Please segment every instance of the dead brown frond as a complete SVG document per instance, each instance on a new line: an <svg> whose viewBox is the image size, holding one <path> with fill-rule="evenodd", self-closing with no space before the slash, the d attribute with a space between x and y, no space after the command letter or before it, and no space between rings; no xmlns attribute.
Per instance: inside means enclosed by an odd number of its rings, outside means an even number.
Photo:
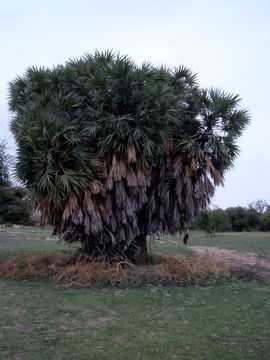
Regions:
<svg viewBox="0 0 270 360"><path fill-rule="evenodd" d="M205 156L206 164L206 168L208 172L209 172L213 180L215 185L218 185L222 184L223 186L223 177L221 173L215 168L211 160L208 155Z"/></svg>
<svg viewBox="0 0 270 360"><path fill-rule="evenodd" d="M196 172L195 171L197 167L197 163L194 157L192 157L190 164L190 168L192 172Z"/></svg>
<svg viewBox="0 0 270 360"><path fill-rule="evenodd" d="M167 152L171 152L173 150L174 140L173 142L173 137L170 135L169 137L165 139L164 144L167 151Z"/></svg>
<svg viewBox="0 0 270 360"><path fill-rule="evenodd" d="M131 167L130 167L127 172L126 181L127 181L127 185L130 187L137 187L138 185L137 177L135 173Z"/></svg>
<svg viewBox="0 0 270 360"><path fill-rule="evenodd" d="M114 153L112 161L111 175L113 179L113 180L117 181L121 179L126 177L127 169L124 161L117 158L117 157Z"/></svg>
<svg viewBox="0 0 270 360"><path fill-rule="evenodd" d="M147 173L146 169L142 168L139 168L137 171L137 177L138 185L144 187L146 186L146 177Z"/></svg>
<svg viewBox="0 0 270 360"><path fill-rule="evenodd" d="M97 194L102 194L102 196L105 196L105 192L104 185L99 181L95 180L91 182L89 186L90 190L91 193L96 195Z"/></svg>
<svg viewBox="0 0 270 360"><path fill-rule="evenodd" d="M135 146L129 146L127 150L128 164L133 163L137 161L136 152L135 148L133 147Z"/></svg>

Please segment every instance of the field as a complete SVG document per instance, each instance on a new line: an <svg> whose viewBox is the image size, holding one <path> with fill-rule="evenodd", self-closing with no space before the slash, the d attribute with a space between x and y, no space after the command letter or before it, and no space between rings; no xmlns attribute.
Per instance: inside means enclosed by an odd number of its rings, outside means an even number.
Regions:
<svg viewBox="0 0 270 360"><path fill-rule="evenodd" d="M14 280L0 279L0 359L88 359L139 359L237 359L270 359L270 288L268 284L260 281L247 281L227 280L220 284L205 287L147 286L120 288L106 288L64 289L56 286L47 280ZM191 233L188 247L184 247L177 237L164 238L151 244L151 252L161 254L188 253L192 246L216 246L237 251L241 253L250 252L257 253L261 259L270 260L270 233L220 234L214 237L208 237L199 233ZM51 236L50 230L26 229L0 230L0 260L3 261L21 252L66 252L73 251L55 241Z"/></svg>
<svg viewBox="0 0 270 360"><path fill-rule="evenodd" d="M214 236L206 235L202 232L191 232L188 244L190 246L200 245L201 246L215 246L227 249L235 250L241 252L254 252L262 257L270 260L270 232L257 232L221 233ZM187 251L187 247L182 242L180 236L164 236L160 242L153 243L152 248L154 252L170 254L173 253Z"/></svg>

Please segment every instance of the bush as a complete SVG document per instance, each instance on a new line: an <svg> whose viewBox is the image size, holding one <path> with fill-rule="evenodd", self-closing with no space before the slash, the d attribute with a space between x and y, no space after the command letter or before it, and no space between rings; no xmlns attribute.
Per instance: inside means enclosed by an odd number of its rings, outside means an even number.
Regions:
<svg viewBox="0 0 270 360"><path fill-rule="evenodd" d="M208 233L213 233L216 231L220 232L231 231L231 223L229 218L225 211L221 209L217 209L210 211L206 211L202 213L199 220L195 226L199 229L206 231Z"/></svg>
<svg viewBox="0 0 270 360"><path fill-rule="evenodd" d="M0 188L0 223L22 224L27 225L31 224L30 215L31 217L31 212L29 204L26 198L26 192L24 188L18 187L13 187L5 186Z"/></svg>
<svg viewBox="0 0 270 360"><path fill-rule="evenodd" d="M220 232L233 231L237 232L242 231L253 231L257 230L264 231L270 231L270 206L266 206L266 201L259 200L254 204L250 204L248 208L240 207L241 206L227 208L226 210L218 209L205 211L201 213L199 220L193 224L193 229L199 229L205 231L209 233L213 233L216 231Z"/></svg>
<svg viewBox="0 0 270 360"><path fill-rule="evenodd" d="M263 213L260 216L260 230L265 231L270 231L270 206L268 206L267 210Z"/></svg>

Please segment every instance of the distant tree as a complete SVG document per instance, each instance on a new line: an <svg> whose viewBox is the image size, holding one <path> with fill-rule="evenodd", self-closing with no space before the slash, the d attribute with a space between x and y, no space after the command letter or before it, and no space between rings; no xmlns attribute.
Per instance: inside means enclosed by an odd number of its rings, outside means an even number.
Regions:
<svg viewBox="0 0 270 360"><path fill-rule="evenodd" d="M247 228L244 230L258 230L260 227L260 212L259 212L254 208L250 208L250 207L246 209L245 208L245 213Z"/></svg>
<svg viewBox="0 0 270 360"><path fill-rule="evenodd" d="M230 220L225 210L219 209L213 209L215 210L210 210L202 212L199 219L198 224L198 228L208 233L213 234L216 232L222 232L231 231L231 225Z"/></svg>
<svg viewBox="0 0 270 360"><path fill-rule="evenodd" d="M82 251L94 256L105 255L109 257L124 252L130 257L138 247L145 256L146 248L146 236L158 232L172 234L190 227L192 222L208 204L217 186L222 184L225 172L231 167L238 152L237 140L248 123L247 111L239 108L239 97L214 89L207 90L199 88L196 78L189 69L182 67L177 68L155 67L148 63L138 66L126 56L115 55L111 52L96 53L51 69L29 68L24 77L19 77L10 84L10 107L14 114L11 128L18 146L17 176L26 185L33 203L42 212L42 224L52 223L56 233L61 234L67 243L80 242Z"/></svg>
<svg viewBox="0 0 270 360"><path fill-rule="evenodd" d="M245 214L245 210L243 207L237 206L239 207L230 207L226 209L227 216L229 217L231 223L232 231L242 231L247 228L247 223Z"/></svg>
<svg viewBox="0 0 270 360"><path fill-rule="evenodd" d="M204 210L206 211L202 211L199 217L193 224L192 229L197 230L202 230L208 233L212 233L213 229L212 224L210 218L210 211Z"/></svg>
<svg viewBox="0 0 270 360"><path fill-rule="evenodd" d="M226 209L226 211L229 217L233 231L241 231L260 230L261 228L261 222L262 216L264 212L262 214L262 207L253 207L249 206L248 208L238 207L233 207Z"/></svg>
<svg viewBox="0 0 270 360"><path fill-rule="evenodd" d="M11 157L7 154L6 149L6 144L4 140L0 140L0 187L6 184L8 180L9 174L8 172L10 163L11 161Z"/></svg>
<svg viewBox="0 0 270 360"><path fill-rule="evenodd" d="M268 206L264 212L265 213L260 214L260 230L265 231L270 231L270 207L268 204Z"/></svg>
<svg viewBox="0 0 270 360"><path fill-rule="evenodd" d="M219 209L203 211L200 216L197 222L193 224L193 229L200 229L205 231L209 233L213 233L215 231L252 231L259 230L266 231L270 230L270 226L268 223L270 210L270 206L266 202L262 201L258 201L251 204L246 208L238 206L239 207L230 207L225 210Z"/></svg>
<svg viewBox="0 0 270 360"><path fill-rule="evenodd" d="M26 224L30 224L30 217L31 213L30 208L28 201L25 201L24 199L26 195L26 190L20 187L13 187L9 180L9 168L12 162L12 157L6 153L6 144L3 140L0 143L0 224L7 223Z"/></svg>
<svg viewBox="0 0 270 360"><path fill-rule="evenodd" d="M26 194L26 190L20 187L5 186L0 188L0 224L22 224L27 225L31 224L31 210L28 202L25 198Z"/></svg>
<svg viewBox="0 0 270 360"><path fill-rule="evenodd" d="M263 200L257 200L256 202L250 203L248 208L251 209L255 209L258 213L262 213L266 210L269 205L268 205L267 201Z"/></svg>
<svg viewBox="0 0 270 360"><path fill-rule="evenodd" d="M218 232L222 232L231 231L231 224L227 212L221 209L215 209L210 212L210 222L211 220L213 230Z"/></svg>

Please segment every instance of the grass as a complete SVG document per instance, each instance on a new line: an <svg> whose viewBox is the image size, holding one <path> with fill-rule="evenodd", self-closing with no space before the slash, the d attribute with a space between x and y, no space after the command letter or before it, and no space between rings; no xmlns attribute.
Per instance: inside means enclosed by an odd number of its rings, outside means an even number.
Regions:
<svg viewBox="0 0 270 360"><path fill-rule="evenodd" d="M137 360L152 359L166 360L173 359L190 359L194 360L213 359L231 360L254 359L266 360L270 358L270 286L257 281L246 282L236 281L226 281L217 285L204 287L186 286L187 287L149 285L140 287L130 286L123 288L64 288L54 285L45 278L41 280L14 280L0 279L0 358L9 360L86 359ZM46 252L68 254L68 248L58 244L56 240L45 240L52 235L48 230L25 229L0 230L0 248L1 260L5 260L24 251L26 255L34 251L38 256ZM268 259L270 252L270 233L223 234L212 237L207 237L196 232L191 234L189 245L208 245L224 247L241 251L257 251ZM168 254L188 252L187 248L174 238L170 238L171 242L159 242L152 245L152 252L160 254Z"/></svg>
<svg viewBox="0 0 270 360"><path fill-rule="evenodd" d="M67 359L131 359L224 359L270 359L269 339L270 335L270 292L268 288L256 282L246 283L230 283L206 288L184 287L152 287L117 289L113 288L95 289L57 289L48 282L12 281L1 280L0 287L1 296L0 301L1 314L0 321L0 353L2 359Z"/></svg>
<svg viewBox="0 0 270 360"><path fill-rule="evenodd" d="M15 255L23 253L36 253L41 254L45 252L55 252L68 253L70 252L70 248L64 244L58 241L57 237L52 236L52 229L44 229L28 227L23 228L12 228L0 229L0 262L1 262Z"/></svg>
<svg viewBox="0 0 270 360"><path fill-rule="evenodd" d="M188 243L189 246L197 245L204 246L215 246L223 248L230 249L242 252L254 252L259 254L260 256L270 260L270 232L255 232L225 233L218 233L214 236L206 235L201 232L195 231L190 233L190 237ZM163 242L153 242L152 247L152 251L159 254L170 254L178 252L185 253L190 250L183 244L180 235L176 235L174 236L165 236L160 240Z"/></svg>
<svg viewBox="0 0 270 360"><path fill-rule="evenodd" d="M0 261L11 256L24 252L33 252L38 253L54 251L69 253L73 249L56 240L59 240L52 236L52 229L46 229L44 230L37 228L26 227L18 229L9 228L5 229L0 229ZM206 246L215 246L245 252L256 252L261 256L270 259L270 232L252 232L230 233L218 233L214 236L206 235L202 232L192 231L188 243L189 246L197 245ZM161 241L150 241L150 249L154 254L163 255L165 254L170 255L178 253L186 254L190 251L189 247L184 245L179 234L174 236L163 236Z"/></svg>

